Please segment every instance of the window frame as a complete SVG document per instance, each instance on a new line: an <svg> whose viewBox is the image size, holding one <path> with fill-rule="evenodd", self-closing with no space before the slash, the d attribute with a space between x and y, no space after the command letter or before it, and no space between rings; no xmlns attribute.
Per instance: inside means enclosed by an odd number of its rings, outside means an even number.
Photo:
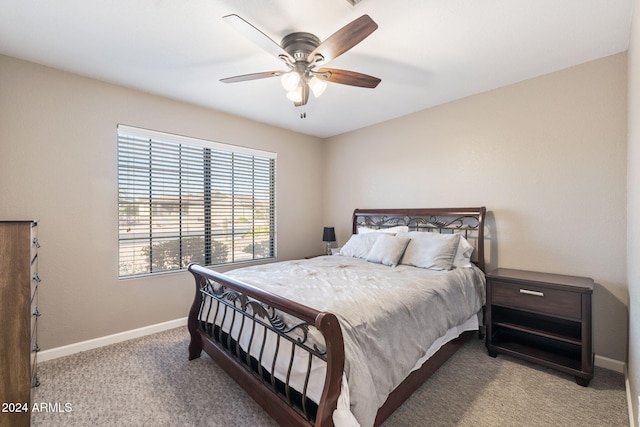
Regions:
<svg viewBox="0 0 640 427"><path fill-rule="evenodd" d="M193 249L193 253L205 252L197 263L208 266L227 266L250 262L274 260L277 256L276 233L276 153L262 150L119 124L117 128L118 248L118 279L124 279L183 271L189 266L182 249L187 239L195 239L200 247ZM201 200L197 197L188 198L186 203L202 215L202 224L193 222L195 214L183 214L183 198L189 197L187 192L183 193L183 162L190 162L189 176L202 186ZM173 235L163 236L156 223L161 214L157 213L167 197L180 199L169 202L179 206L178 215L170 214L172 219L160 227L178 227ZM174 264L168 268L153 267L155 262L164 262L166 267L166 259L152 256L154 249L164 241L179 248L168 251L174 257ZM132 237L123 237L123 219L131 215L122 213L134 211L136 221L148 214L148 221L137 222ZM167 187L178 185L176 194L159 193L154 196L154 188L161 183L168 183ZM226 262L215 262L214 250L218 250L220 244L231 254ZM248 209L243 209L243 218L236 213L238 200L243 198L250 205L248 222L245 218ZM250 251L240 251L235 240L241 241L242 232L235 229L245 230L244 238L248 237ZM221 232L213 228L214 220L229 222L230 231ZM143 144L149 144L148 158L135 155L123 148L125 144L138 155ZM160 157L163 169L173 175L164 182L156 163ZM193 229L183 234L182 224L188 220L197 233L203 232L201 240ZM148 188L148 194L140 202L135 198L141 190ZM146 256L140 249L141 242L149 240ZM138 182L143 175L140 171L148 172L148 184ZM168 150L177 149L177 154L164 155L164 148ZM267 255L258 255L257 243L265 243L258 251ZM148 166L138 167L143 163L140 159L148 160ZM135 209L145 205L145 214ZM218 202L223 204L222 210L213 206ZM230 240L230 244L220 243L214 236L224 241ZM244 228L237 226L244 219ZM214 160L219 166L213 167ZM142 232L147 226L149 231Z"/></svg>

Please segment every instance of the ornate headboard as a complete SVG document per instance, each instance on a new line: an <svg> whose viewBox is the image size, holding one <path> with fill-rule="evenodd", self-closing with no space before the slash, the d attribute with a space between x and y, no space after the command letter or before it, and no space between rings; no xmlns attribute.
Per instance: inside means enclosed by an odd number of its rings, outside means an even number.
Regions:
<svg viewBox="0 0 640 427"><path fill-rule="evenodd" d="M353 214L353 224L352 233L357 233L359 227L381 229L399 226L408 226L410 231L418 231L448 233L459 233L469 241L475 248L472 258L481 270L485 272L484 229L485 207L474 207L470 208L396 209L356 209Z"/></svg>

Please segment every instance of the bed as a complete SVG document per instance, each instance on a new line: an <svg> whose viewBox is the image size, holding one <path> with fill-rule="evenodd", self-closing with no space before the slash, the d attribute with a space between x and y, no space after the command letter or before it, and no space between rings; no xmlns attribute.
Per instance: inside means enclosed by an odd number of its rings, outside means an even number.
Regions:
<svg viewBox="0 0 640 427"><path fill-rule="evenodd" d="M355 209L352 220L352 236L336 255L280 262L237 269L224 274L193 264L188 267L196 282L195 298L188 317L190 360L199 357L203 349L255 400L282 426L378 426L472 335L478 331L484 299L484 207L476 208L402 209Z"/></svg>

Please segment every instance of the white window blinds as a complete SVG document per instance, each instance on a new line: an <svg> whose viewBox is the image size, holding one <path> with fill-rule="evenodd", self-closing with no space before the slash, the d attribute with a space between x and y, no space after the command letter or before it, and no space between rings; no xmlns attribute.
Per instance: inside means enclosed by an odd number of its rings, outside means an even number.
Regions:
<svg viewBox="0 0 640 427"><path fill-rule="evenodd" d="M275 154L251 149L119 125L118 138L119 277L185 269L192 262L204 265L217 265L275 257Z"/></svg>

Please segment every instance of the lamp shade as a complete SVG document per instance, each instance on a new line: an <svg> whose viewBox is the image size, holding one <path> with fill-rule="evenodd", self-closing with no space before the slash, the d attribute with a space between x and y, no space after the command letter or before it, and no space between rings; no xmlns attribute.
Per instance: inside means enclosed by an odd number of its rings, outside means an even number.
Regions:
<svg viewBox="0 0 640 427"><path fill-rule="evenodd" d="M335 231L334 227L324 227L323 234L323 242L335 242L336 240Z"/></svg>

